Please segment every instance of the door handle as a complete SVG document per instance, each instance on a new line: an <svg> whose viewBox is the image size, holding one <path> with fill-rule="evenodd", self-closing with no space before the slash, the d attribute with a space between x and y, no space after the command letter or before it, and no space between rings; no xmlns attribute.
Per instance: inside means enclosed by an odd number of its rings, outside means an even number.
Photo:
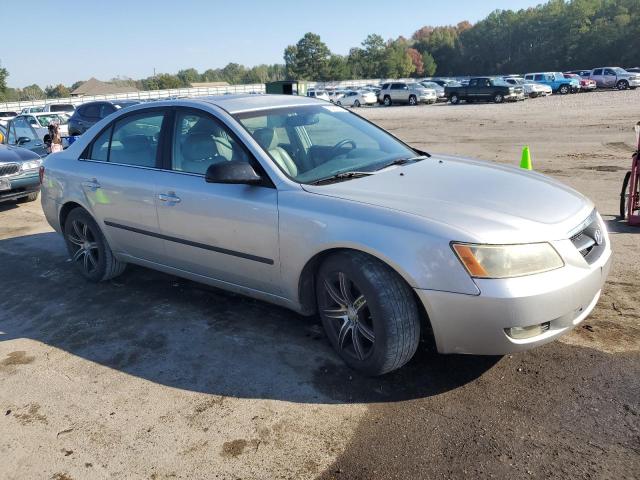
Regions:
<svg viewBox="0 0 640 480"><path fill-rule="evenodd" d="M169 192L166 194L160 194L158 195L158 199L171 205L174 204L179 203L181 202L181 198L177 196L176 196L174 192Z"/></svg>
<svg viewBox="0 0 640 480"><path fill-rule="evenodd" d="M88 188L93 191L97 190L97 189L101 188L101 186L98 181L94 178L94 179L88 181L82 182L82 185Z"/></svg>

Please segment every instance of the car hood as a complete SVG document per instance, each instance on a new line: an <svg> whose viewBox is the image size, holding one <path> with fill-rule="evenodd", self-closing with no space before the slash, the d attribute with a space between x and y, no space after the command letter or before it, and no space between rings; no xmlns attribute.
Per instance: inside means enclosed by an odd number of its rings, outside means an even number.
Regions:
<svg viewBox="0 0 640 480"><path fill-rule="evenodd" d="M317 186L302 185L309 192L377 206L421 217L449 230L453 240L493 243L517 243L556 240L569 238L569 232L589 216L594 207L592 202L576 191L546 176L517 168L487 162L440 155L400 167L391 167L376 174L338 183Z"/></svg>
<svg viewBox="0 0 640 480"><path fill-rule="evenodd" d="M23 162L41 158L38 154L35 153L30 150L20 147L4 145L0 145L0 164L5 163L21 163Z"/></svg>

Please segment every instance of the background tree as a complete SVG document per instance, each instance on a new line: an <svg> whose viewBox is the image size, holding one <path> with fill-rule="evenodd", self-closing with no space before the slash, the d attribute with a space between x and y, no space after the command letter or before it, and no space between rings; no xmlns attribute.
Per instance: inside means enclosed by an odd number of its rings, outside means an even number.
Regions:
<svg viewBox="0 0 640 480"><path fill-rule="evenodd" d="M54 86L47 86L45 89L45 96L48 98L66 98L70 96L70 92L68 88L61 84Z"/></svg>
<svg viewBox="0 0 640 480"><path fill-rule="evenodd" d="M437 70L437 65L433 57L429 52L422 53L423 69L424 76L430 77L434 75Z"/></svg>
<svg viewBox="0 0 640 480"><path fill-rule="evenodd" d="M382 66L381 77L388 78L404 78L408 77L414 72L415 68L411 58L402 42L389 42L384 52L384 58Z"/></svg>
<svg viewBox="0 0 640 480"><path fill-rule="evenodd" d="M36 84L32 84L22 89L20 95L20 100L40 100L45 98L45 94L41 87Z"/></svg>
<svg viewBox="0 0 640 480"><path fill-rule="evenodd" d="M410 58L414 68L413 71L413 75L417 77L424 75L424 64L423 59L421 53L417 50L413 48L408 48L406 51Z"/></svg>
<svg viewBox="0 0 640 480"><path fill-rule="evenodd" d="M182 84L182 86L186 87L190 87L192 83L200 81L201 77L198 71L194 68L189 68L178 71L177 76L180 80Z"/></svg>
<svg viewBox="0 0 640 480"><path fill-rule="evenodd" d="M309 32L302 37L295 46L289 46L285 49L284 58L287 70L287 75L291 78L303 80L329 80L329 66L331 58L331 53L328 47L321 40L320 36Z"/></svg>

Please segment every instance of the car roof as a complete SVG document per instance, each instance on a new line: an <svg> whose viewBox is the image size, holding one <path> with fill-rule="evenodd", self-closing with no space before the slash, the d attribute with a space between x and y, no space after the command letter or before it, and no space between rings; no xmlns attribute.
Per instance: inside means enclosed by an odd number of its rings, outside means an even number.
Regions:
<svg viewBox="0 0 640 480"><path fill-rule="evenodd" d="M239 94L237 95L220 95L185 99L181 101L196 104L213 104L223 109L232 114L248 111L309 105L326 105L326 102L303 96L288 95L266 94L257 95L253 94Z"/></svg>

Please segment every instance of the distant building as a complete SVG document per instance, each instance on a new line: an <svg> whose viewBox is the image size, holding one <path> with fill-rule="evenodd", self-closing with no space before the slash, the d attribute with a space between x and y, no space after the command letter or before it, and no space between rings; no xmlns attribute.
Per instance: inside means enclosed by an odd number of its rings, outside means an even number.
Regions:
<svg viewBox="0 0 640 480"><path fill-rule="evenodd" d="M72 97L90 96L99 95L110 95L115 94L135 92L139 91L136 87L127 85L120 85L109 82L103 82L92 77L70 93Z"/></svg>
<svg viewBox="0 0 640 480"><path fill-rule="evenodd" d="M195 82L191 83L191 87L194 88L209 88L226 87L230 85L228 82L223 81L220 81L216 82Z"/></svg>

